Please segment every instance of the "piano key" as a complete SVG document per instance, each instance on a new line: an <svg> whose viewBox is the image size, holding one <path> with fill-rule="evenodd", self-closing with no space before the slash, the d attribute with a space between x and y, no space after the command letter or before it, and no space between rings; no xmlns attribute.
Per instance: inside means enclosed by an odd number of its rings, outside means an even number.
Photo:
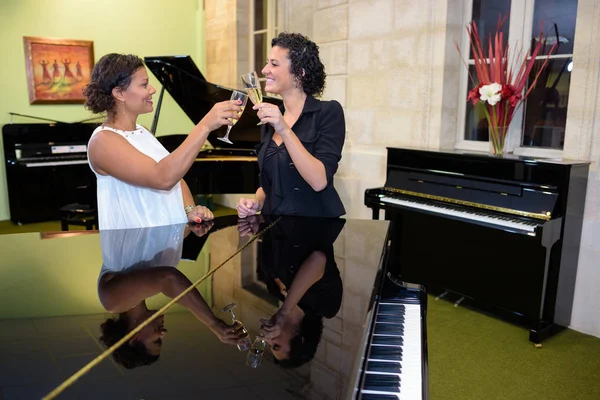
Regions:
<svg viewBox="0 0 600 400"><path fill-rule="evenodd" d="M376 322L385 323L394 323L399 324L404 323L405 319L403 315L377 315L376 320Z"/></svg>
<svg viewBox="0 0 600 400"><path fill-rule="evenodd" d="M527 232L534 232L536 224L506 217L506 220L498 216L487 214L483 212L469 211L448 206L429 204L403 198L398 198L387 196L382 196L379 200L383 203L393 204L404 207L426 211L449 216L493 225L498 227L514 229Z"/></svg>
<svg viewBox="0 0 600 400"><path fill-rule="evenodd" d="M401 373L401 363L397 362L372 361L369 361L366 368L367 372L371 372L394 373Z"/></svg>
<svg viewBox="0 0 600 400"><path fill-rule="evenodd" d="M369 359L387 360L391 360L402 361L402 355L403 351L402 347L392 347L375 345L371 347Z"/></svg>
<svg viewBox="0 0 600 400"><path fill-rule="evenodd" d="M374 335L372 343L374 344L381 345L397 346L401 346L403 345L403 341L402 337L398 336L388 336Z"/></svg>
<svg viewBox="0 0 600 400"><path fill-rule="evenodd" d="M390 313L395 315L396 314L403 313L404 309L403 305L399 304L392 304L380 303L379 307L378 308L378 314L388 314Z"/></svg>
<svg viewBox="0 0 600 400"><path fill-rule="evenodd" d="M362 400L396 400L400 398L396 395L389 394L371 393L363 393L361 397Z"/></svg>
<svg viewBox="0 0 600 400"><path fill-rule="evenodd" d="M377 335L399 335L403 334L404 330L403 326L399 325L391 324L376 323L375 325L374 334Z"/></svg>
<svg viewBox="0 0 600 400"><path fill-rule="evenodd" d="M386 375L367 373L365 376L365 381L363 386L363 390L369 390L385 392L396 393L400 393L400 377L396 375Z"/></svg>

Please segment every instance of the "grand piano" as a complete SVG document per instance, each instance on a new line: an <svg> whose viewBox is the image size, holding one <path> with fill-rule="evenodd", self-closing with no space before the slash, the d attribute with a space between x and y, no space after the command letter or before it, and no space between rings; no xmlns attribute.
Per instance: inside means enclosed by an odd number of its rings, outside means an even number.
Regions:
<svg viewBox="0 0 600 400"><path fill-rule="evenodd" d="M254 193L259 186L259 171L255 149L260 142L260 133L259 118L249 102L237 124L232 129L230 135L233 145L218 141L217 137L224 136L226 130L224 127L209 134L208 141L213 148L200 152L195 162L184 178L193 194ZM233 89L218 85L207 81L189 56L161 56L144 58L146 65L162 85L151 131L155 133L162 104L162 99L165 89L195 125L197 124L216 103L230 99ZM156 138L171 152L187 138L187 134L171 134ZM282 100L264 95L264 101L280 105Z"/></svg>
<svg viewBox="0 0 600 400"><path fill-rule="evenodd" d="M454 151L434 151L400 148L387 148L386 186L365 190L365 205L373 210L373 219L379 219L380 210L385 210L385 219L391 220L391 264L402 280L425 285L428 292L450 300L514 322L529 329L529 339L537 344L570 323L573 301L588 176L589 162L580 161L546 160L514 156L500 158L483 154Z"/></svg>

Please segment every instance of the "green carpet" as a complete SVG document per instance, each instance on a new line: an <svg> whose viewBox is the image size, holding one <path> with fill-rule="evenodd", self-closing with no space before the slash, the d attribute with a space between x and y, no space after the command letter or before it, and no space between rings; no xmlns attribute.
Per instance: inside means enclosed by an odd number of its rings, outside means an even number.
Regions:
<svg viewBox="0 0 600 400"><path fill-rule="evenodd" d="M570 330L565 330L544 341L542 349L536 349L528 339L528 330L462 307L455 308L452 303L429 296L427 320L428 338L430 395L431 400L494 399L600 399L600 339Z"/></svg>

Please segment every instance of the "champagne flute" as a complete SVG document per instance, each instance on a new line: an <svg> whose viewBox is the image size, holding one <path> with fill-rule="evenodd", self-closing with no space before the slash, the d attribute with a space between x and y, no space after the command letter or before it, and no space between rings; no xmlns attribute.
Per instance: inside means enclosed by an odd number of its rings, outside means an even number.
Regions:
<svg viewBox="0 0 600 400"><path fill-rule="evenodd" d="M256 105L262 102L262 91L260 82L257 73L254 71L245 74L241 76L242 81L248 92L248 96L253 104ZM260 122L256 125L261 125L265 124L265 122Z"/></svg>
<svg viewBox="0 0 600 400"><path fill-rule="evenodd" d="M224 137L218 137L218 139L229 144L233 144L229 139L229 134L232 127L237 123L239 118L242 114L244 110L248 99L248 95L242 91L234 90L229 100L241 100L242 102L241 106L242 111L238 113L238 119L234 118L229 118L233 125L228 126L226 134Z"/></svg>
<svg viewBox="0 0 600 400"><path fill-rule="evenodd" d="M250 350L247 355L246 361L246 365L252 368L258 368L261 364L264 352L266 346L266 342L263 337L257 336L250 348Z"/></svg>
<svg viewBox="0 0 600 400"><path fill-rule="evenodd" d="M236 303L230 303L221 309L222 312L230 312L232 317L232 324L236 326L236 331L241 329L244 334L248 334L246 329L241 321L237 320L235 315L232 310L236 307ZM238 345L237 343L237 348L241 351L247 351L250 347L250 339L247 335Z"/></svg>

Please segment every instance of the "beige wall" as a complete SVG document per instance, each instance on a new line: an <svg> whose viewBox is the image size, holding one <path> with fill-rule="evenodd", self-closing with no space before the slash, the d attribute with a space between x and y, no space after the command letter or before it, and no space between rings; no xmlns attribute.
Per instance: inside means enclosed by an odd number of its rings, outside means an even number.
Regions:
<svg viewBox="0 0 600 400"><path fill-rule="evenodd" d="M453 43L460 38L462 13L461 2L457 0L436 0L418 2L407 0L362 0L358 1L330 0L287 1L285 29L303 33L317 42L328 74L327 86L323 99L336 99L344 106L347 129L347 136L342 160L335 184L346 207L349 217L369 218L371 213L363 204L364 189L383 185L385 178L386 146L410 146L436 149L453 147L456 127L458 76L461 65Z"/></svg>

